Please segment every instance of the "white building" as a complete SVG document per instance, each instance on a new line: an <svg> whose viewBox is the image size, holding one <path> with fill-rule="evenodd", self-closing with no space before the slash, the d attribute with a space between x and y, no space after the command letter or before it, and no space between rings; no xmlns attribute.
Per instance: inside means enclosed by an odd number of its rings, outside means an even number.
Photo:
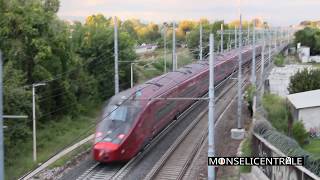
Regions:
<svg viewBox="0 0 320 180"><path fill-rule="evenodd" d="M302 63L320 63L320 58L319 54L318 56L311 56L310 53L310 47L303 46L299 46L299 43L297 46L298 48L298 52L297 50L299 58Z"/></svg>
<svg viewBox="0 0 320 180"><path fill-rule="evenodd" d="M289 94L288 88L290 81L290 77L292 76L299 71L304 70L302 69L307 68L309 69L313 67L309 65L287 65L284 67L274 67L270 73L269 77L267 79L267 87L270 92L270 93L275 94L280 96L285 97Z"/></svg>
<svg viewBox="0 0 320 180"><path fill-rule="evenodd" d="M302 63L306 63L310 62L310 47L301 46L298 50L298 54L299 58L300 59Z"/></svg>
<svg viewBox="0 0 320 180"><path fill-rule="evenodd" d="M320 132L320 89L316 90L299 93L288 95L287 98L291 106L291 110L293 117L294 121L298 120L303 122L305 127L308 131L312 130L318 132Z"/></svg>

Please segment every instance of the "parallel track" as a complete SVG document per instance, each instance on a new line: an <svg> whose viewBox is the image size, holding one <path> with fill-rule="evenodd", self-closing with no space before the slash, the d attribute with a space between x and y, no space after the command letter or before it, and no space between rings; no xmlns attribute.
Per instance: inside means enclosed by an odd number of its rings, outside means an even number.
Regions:
<svg viewBox="0 0 320 180"><path fill-rule="evenodd" d="M208 119L204 118L208 110L206 110L199 115L177 139L151 170L143 180L151 180L155 179L160 180L179 180L183 179L195 156L200 150L203 145L207 140L208 133L207 126L207 120ZM230 103L225 103L223 110L216 119L218 122L227 109ZM245 73L247 76L245 81L243 82L242 87L246 86L250 72L250 67ZM261 67L261 55L257 59L257 73ZM231 103L236 97L236 92L233 93L234 98L231 98ZM225 94L222 94L218 100ZM234 83L230 89L235 85Z"/></svg>
<svg viewBox="0 0 320 180"><path fill-rule="evenodd" d="M167 151L155 165L145 178L144 180L158 179L161 180L179 180L183 178L193 159L207 138L208 133L207 126L207 119L203 117L207 115L208 108L196 118L171 146ZM225 107L220 109L223 112L219 112L219 117L215 120L219 120L221 115L224 114L223 109L226 110L226 108L232 100L232 98L221 104ZM233 97L237 94L235 90L232 95L224 93L215 100L218 101L226 96ZM234 87L237 84L235 83L231 85L230 89ZM247 81L242 84L245 86ZM228 88L228 90L224 92L230 92Z"/></svg>

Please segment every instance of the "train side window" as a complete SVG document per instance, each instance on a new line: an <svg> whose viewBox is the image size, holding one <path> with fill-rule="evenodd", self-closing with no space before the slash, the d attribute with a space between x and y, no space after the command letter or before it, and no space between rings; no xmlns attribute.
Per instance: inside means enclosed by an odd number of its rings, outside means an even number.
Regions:
<svg viewBox="0 0 320 180"><path fill-rule="evenodd" d="M172 111L175 107L176 105L176 101L170 101L168 102L161 108L156 112L155 116L156 120L160 120L161 119L166 115Z"/></svg>
<svg viewBox="0 0 320 180"><path fill-rule="evenodd" d="M208 76L204 78L201 82L201 86L208 85L209 83L209 77Z"/></svg>
<svg viewBox="0 0 320 180"><path fill-rule="evenodd" d="M196 90L197 89L195 85L189 87L178 96L180 97L190 97Z"/></svg>

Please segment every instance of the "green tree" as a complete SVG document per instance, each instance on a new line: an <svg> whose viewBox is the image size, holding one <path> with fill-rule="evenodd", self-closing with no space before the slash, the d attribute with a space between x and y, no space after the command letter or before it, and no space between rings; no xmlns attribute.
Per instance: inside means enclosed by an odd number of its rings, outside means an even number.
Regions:
<svg viewBox="0 0 320 180"><path fill-rule="evenodd" d="M75 50L83 60L85 64L88 64L86 70L89 74L93 76L98 83L98 92L100 98L105 99L113 95L114 89L114 73L113 69L114 65L114 36L113 25L104 26L99 24L108 24L109 20L101 17L98 22L93 18L88 17L87 20L91 21L84 24L85 25L75 24L73 32L73 41L76 42L74 46L77 47ZM127 32L119 31L119 59L123 61L127 61L134 60L136 57L134 50L135 41L131 38ZM127 62L126 64L120 63L119 70L120 80L120 84L124 84L123 88L130 86L126 83L130 81L130 67Z"/></svg>
<svg viewBox="0 0 320 180"><path fill-rule="evenodd" d="M204 23L202 23L203 31L203 55L204 55L208 54L209 50L208 41L209 43L209 37L210 33L213 33L215 38L215 49L219 49L217 48L220 47L220 42L219 44L220 39L220 35L216 32L221 29L221 24L224 24L224 30L225 28L225 30L229 29L228 25L225 24L224 23L223 21L217 21L215 22L210 24ZM199 42L200 38L199 34L200 28L199 23L187 36L187 44L190 49L191 49L193 54L194 54L195 58L198 58L199 56ZM226 48L228 43L228 39L225 38L224 44L224 48Z"/></svg>
<svg viewBox="0 0 320 180"><path fill-rule="evenodd" d="M305 29L298 31L295 34L295 43L300 43L304 46L306 46L310 47L310 51L311 55L315 55L320 53L320 29L312 27L306 27Z"/></svg>
<svg viewBox="0 0 320 180"><path fill-rule="evenodd" d="M289 93L291 94L308 91L319 89L320 89L320 70L316 69L311 70L305 69L303 70L298 72L293 76L290 79L290 83L288 89Z"/></svg>
<svg viewBox="0 0 320 180"><path fill-rule="evenodd" d="M26 80L24 74L19 70L14 69L12 62L7 62L4 67L4 82L3 80L4 86L4 114L13 115L26 115L31 118L32 99L32 95L30 89L24 88L23 87ZM31 125L29 119L5 119L4 124L7 127L4 132L5 142L6 165L10 165L10 159L16 156L17 151L11 151L14 149L20 144L24 142L30 135L30 129Z"/></svg>

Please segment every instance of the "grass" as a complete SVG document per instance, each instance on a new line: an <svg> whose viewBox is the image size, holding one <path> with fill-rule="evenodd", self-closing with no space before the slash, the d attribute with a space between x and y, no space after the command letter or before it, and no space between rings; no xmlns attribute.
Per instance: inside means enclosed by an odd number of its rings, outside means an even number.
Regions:
<svg viewBox="0 0 320 180"><path fill-rule="evenodd" d="M93 142L88 142L84 144L73 151L69 153L49 166L50 170L51 168L60 167L64 165L69 161L71 160L76 156L81 153L87 151L90 147L91 149L92 143Z"/></svg>
<svg viewBox="0 0 320 180"><path fill-rule="evenodd" d="M263 97L262 104L267 113L267 118L271 123L273 127L274 127L280 132L287 134L288 130L288 120L289 116L286 104L284 99L283 99L279 96L272 94L267 94Z"/></svg>
<svg viewBox="0 0 320 180"><path fill-rule="evenodd" d="M52 156L57 152L62 149L67 145L72 144L76 141L78 141L83 138L94 132L94 126L97 115L100 110L100 106L92 106L88 112L78 117L74 118L67 116L62 119L58 121L52 121L47 123L45 127L38 126L37 131L37 155L38 163L43 162ZM32 141L31 137L27 141L17 144L15 148L10 152L10 155L6 155L7 161L10 163L7 163L5 168L6 172L6 179L16 179L22 175L36 167L38 164L33 162L32 150ZM63 160L59 162L62 164Z"/></svg>
<svg viewBox="0 0 320 180"><path fill-rule="evenodd" d="M303 146L303 149L310 153L314 155L318 158L320 158L320 139L310 139L310 143L306 145Z"/></svg>
<svg viewBox="0 0 320 180"><path fill-rule="evenodd" d="M251 139L252 138L246 138L243 142L241 152L242 150L242 155L240 156L245 157L251 157L252 155L252 151L251 146L252 148ZM243 173L247 173L251 172L251 166L240 166L239 169L240 172Z"/></svg>
<svg viewBox="0 0 320 180"><path fill-rule="evenodd" d="M312 67L316 68L320 68L320 63L309 63L307 64L312 65Z"/></svg>
<svg viewBox="0 0 320 180"><path fill-rule="evenodd" d="M274 64L278 67L284 67L285 61L285 57L284 56L280 54L280 55L275 56Z"/></svg>
<svg viewBox="0 0 320 180"><path fill-rule="evenodd" d="M285 64L301 64L301 62L298 57L297 57L293 55L287 55L289 56L285 56Z"/></svg>

